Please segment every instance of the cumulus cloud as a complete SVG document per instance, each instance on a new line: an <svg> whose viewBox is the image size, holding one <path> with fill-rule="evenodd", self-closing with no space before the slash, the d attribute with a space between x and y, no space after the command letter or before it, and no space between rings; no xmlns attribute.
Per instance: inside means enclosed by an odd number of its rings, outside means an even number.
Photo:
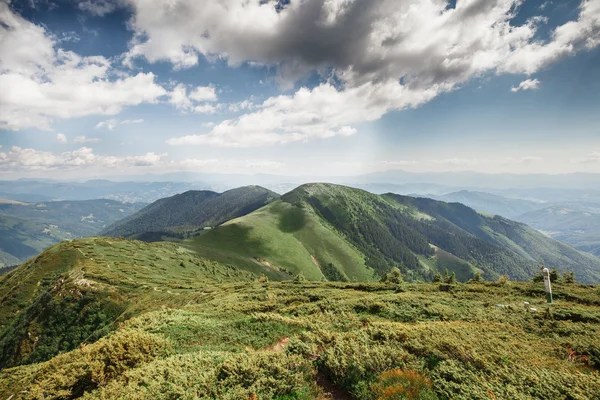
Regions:
<svg viewBox="0 0 600 400"><path fill-rule="evenodd" d="M196 144L238 147L290 142L314 138L335 136L342 127L379 118L388 112L422 104L442 93L455 89L468 80L487 74L531 74L564 56L595 47L600 43L600 0L582 0L577 18L553 29L549 40L540 41L536 35L545 18L538 15L519 25L513 23L520 0L458 0L453 8L446 0L382 0L366 1L344 0L311 0L287 2L222 0L210 2L187 0L129 0L134 12L130 25L135 32L126 60L130 64L139 56L151 62L170 61L176 69L196 66L200 57L226 59L231 67L242 64L276 66L280 82L289 84L314 71L326 72L332 79L312 89L302 88L292 95L274 97L237 119L224 121L208 133L170 139L169 144ZM189 98L176 93L173 102L189 109ZM301 98L309 98L319 105L319 109L309 104L299 104ZM330 115L335 122L323 122ZM231 111L240 110L232 105Z"/></svg>
<svg viewBox="0 0 600 400"><path fill-rule="evenodd" d="M186 85L183 84L179 84L174 87L172 91L168 93L169 100L168 101L178 109L184 112L209 113L207 114L215 113L219 105L215 106L206 102L213 102L217 100L216 92L214 88L209 86L205 87L199 86L194 89L189 93ZM205 103L198 104L203 101Z"/></svg>
<svg viewBox="0 0 600 400"><path fill-rule="evenodd" d="M0 129L17 130L28 128L49 129L54 118L72 118L96 114L111 115L117 114L123 107L136 105L144 102L153 103L167 92L156 83L153 73L139 73L133 76L118 77L112 70L110 61L101 56L81 56L71 51L66 51L58 47L60 43L42 27L34 24L14 13L6 2L0 2L0 71Z"/></svg>
<svg viewBox="0 0 600 400"><path fill-rule="evenodd" d="M538 89L540 82L538 79L528 79L521 82L520 83L517 87L512 87L511 90L513 92L517 92L521 90L533 90Z"/></svg>
<svg viewBox="0 0 600 400"><path fill-rule="evenodd" d="M66 135L60 133L56 135L56 140L58 143L65 144L68 142Z"/></svg>
<svg viewBox="0 0 600 400"><path fill-rule="evenodd" d="M322 84L312 89L302 88L291 96L283 95L269 98L262 103L255 112L244 114L237 118L224 121L214 127L206 134L200 134L168 139L167 143L173 145L185 145L192 144L222 147L251 147L327 138L338 136L349 136L356 133L356 129L351 124L378 119L390 110L417 106L428 101L444 88L436 85L429 90L413 90L396 82L388 82L382 83L366 83L360 86L339 90L329 83Z"/></svg>
<svg viewBox="0 0 600 400"><path fill-rule="evenodd" d="M123 120L119 123L124 124L134 124L143 123L144 121L144 119L136 119L132 120Z"/></svg>
<svg viewBox="0 0 600 400"><path fill-rule="evenodd" d="M0 169L7 172L28 172L53 171L83 170L120 171L124 169L136 169L142 171L178 171L182 170L216 172L264 172L279 168L284 165L283 163L264 159L240 159L236 160L226 159L185 159L177 161L171 161L167 160L168 153L157 154L152 152L137 156L124 156L120 157L97 155L90 147L83 147L70 152L55 153L14 146L9 150L4 152L0 151Z"/></svg>
<svg viewBox="0 0 600 400"><path fill-rule="evenodd" d="M120 168L136 166L147 166L159 164L167 154L148 153L141 156L129 156L125 157L103 156L95 154L91 148L86 147L82 147L74 151L56 154L45 151L40 151L30 148L24 148L13 146L10 151L0 152L0 166L3 170L10 171L34 171L65 170L75 168L97 167L108 168Z"/></svg>
<svg viewBox="0 0 600 400"><path fill-rule="evenodd" d="M88 138L85 136L78 136L73 139L73 143L83 144L86 143L97 143L101 141L101 139L97 138Z"/></svg>
<svg viewBox="0 0 600 400"><path fill-rule="evenodd" d="M584 0L581 4L579 18L554 29L551 40L545 43L535 39L539 17L520 25L511 24L521 0L457 0L455 7L450 7L448 1L430 0L382 0L366 1L344 0L308 0L286 4L280 2L225 0L206 2L191 0L129 0L134 12L131 24L136 33L127 60L142 56L151 62L165 60L180 68L197 65L199 56L225 58L232 65L248 62L264 65L278 65L283 79L294 79L319 68L334 68L336 74L348 82L358 83L402 78L414 85L426 85L452 82L456 83L483 72L491 71L531 73L555 59L583 48L595 48L600 38L598 22L600 7L597 0Z"/></svg>
<svg viewBox="0 0 600 400"><path fill-rule="evenodd" d="M102 121L97 124L96 123L95 129L101 129L105 128L108 130L113 131L116 127L118 123L119 122L115 119L107 119L109 120Z"/></svg>

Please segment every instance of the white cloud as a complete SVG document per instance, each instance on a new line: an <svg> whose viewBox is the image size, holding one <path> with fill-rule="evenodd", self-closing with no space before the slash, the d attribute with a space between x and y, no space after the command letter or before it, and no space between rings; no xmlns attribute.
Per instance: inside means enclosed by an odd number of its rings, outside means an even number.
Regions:
<svg viewBox="0 0 600 400"><path fill-rule="evenodd" d="M570 160L575 163L585 164L600 163L600 153L599 151L595 151L589 153L585 156L581 158Z"/></svg>
<svg viewBox="0 0 600 400"><path fill-rule="evenodd" d="M207 87L199 86L190 93L189 98L195 101L201 102L204 101L216 101L217 97L216 92L214 87L206 86Z"/></svg>
<svg viewBox="0 0 600 400"><path fill-rule="evenodd" d="M141 156L129 156L125 157L105 156L94 154L92 149L87 147L83 147L75 151L56 154L44 151L40 151L30 148L24 148L13 146L10 151L4 152L0 152L0 166L3 170L10 171L38 171L59 170L78 169L95 167L106 168L119 168L139 166L150 166L160 164L167 155L167 154L148 153Z"/></svg>
<svg viewBox="0 0 600 400"><path fill-rule="evenodd" d="M101 139L97 138L88 138L85 136L78 136L73 139L73 143L77 143L81 144L88 143L97 143L101 141Z"/></svg>
<svg viewBox="0 0 600 400"><path fill-rule="evenodd" d="M133 120L123 120L119 123L124 124L134 124L143 123L144 121L144 119L137 119Z"/></svg>
<svg viewBox="0 0 600 400"><path fill-rule="evenodd" d="M59 42L42 27L34 24L14 13L6 2L0 2L0 55L0 88L0 129L18 130L26 128L49 129L54 118L71 118L97 114L104 115L115 115L124 107L136 105L144 102L153 103L167 92L156 83L153 73L139 73L133 76L119 77L113 73L110 61L100 56L80 56L76 53L58 48Z"/></svg>
<svg viewBox="0 0 600 400"><path fill-rule="evenodd" d="M244 110L251 110L257 108L257 105L251 100L243 100L243 101L235 103L230 103L228 107L229 111L234 112L238 112Z"/></svg>
<svg viewBox="0 0 600 400"><path fill-rule="evenodd" d="M264 159L239 159L235 160L227 159L185 159L177 161L167 161L167 154L148 153L138 156L104 156L95 154L91 148L83 147L71 152L54 153L27 148L13 147L8 151L0 152L0 168L6 172L16 172L25 173L30 172L38 174L44 171L91 171L103 173L118 172L125 170L164 172L169 171L198 171L231 173L270 172L284 165L283 163Z"/></svg>
<svg viewBox="0 0 600 400"><path fill-rule="evenodd" d="M110 119L103 121L102 121L97 124L96 123L95 129L106 129L112 131L115 129L118 124L137 124L142 123L145 121L143 119L127 120L120 120L116 119L112 118L114 119Z"/></svg>
<svg viewBox="0 0 600 400"><path fill-rule="evenodd" d="M195 113L206 114L213 114L217 111L217 107L214 106L210 104L204 104L196 106L193 109Z"/></svg>
<svg viewBox="0 0 600 400"><path fill-rule="evenodd" d="M520 83L517 87L512 87L511 90L513 92L517 92L521 90L533 90L538 89L540 82L538 79L528 79L521 82Z"/></svg>
<svg viewBox="0 0 600 400"><path fill-rule="evenodd" d="M196 144L223 147L251 147L286 143L338 136L349 136L356 133L356 129L351 124L376 120L390 110L417 106L429 100L445 88L436 86L428 90L411 90L395 81L389 81L376 84L366 83L360 86L339 90L329 83L322 84L312 89L302 88L292 96L283 95L269 98L259 106L257 111L243 115L238 118L224 121L217 125L207 134L186 136L167 140L167 144L176 145Z"/></svg>
<svg viewBox="0 0 600 400"><path fill-rule="evenodd" d="M590 49L600 44L600 0L583 0L578 18L553 29L550 40L543 42L537 39L538 27L547 20L538 15L519 25L514 24L515 10L522 0L458 0L454 9L444 0L386 0L362 1L340 0L308 0L287 4L278 10L273 2L244 2L233 0L206 2L179 0L176 7L170 0L130 0L134 11L131 27L136 33L126 60L130 62L139 56L151 62L166 60L179 69L196 65L201 55L209 60L226 59L232 67L245 62L254 65L277 66L281 83L290 83L314 71L328 71L333 79L312 89L301 88L294 95L273 97L254 110L235 119L224 121L207 134L169 139L170 144L197 144L232 147L257 146L335 136L342 127L377 119L389 111L417 106L474 78L491 73L531 74L562 57L570 55L581 49ZM178 93L173 101L184 109L191 109L189 98ZM234 105L229 108L235 112L241 108Z"/></svg>
<svg viewBox="0 0 600 400"><path fill-rule="evenodd" d="M204 128L211 128L215 126L215 123L213 122L205 122L207 123L203 123L200 125Z"/></svg>
<svg viewBox="0 0 600 400"><path fill-rule="evenodd" d="M96 123L95 129L101 129L105 128L108 130L113 131L118 123L119 122L115 119L107 119L109 120L102 121L97 124Z"/></svg>
<svg viewBox="0 0 600 400"><path fill-rule="evenodd" d="M213 102L217 100L217 96L214 88L209 86L206 87L198 86L188 94L188 90L185 84L179 84L174 87L172 91L168 93L170 103L183 112L192 112L206 114L211 114L216 112L221 105L213 105L206 102L208 101ZM204 104L197 104L201 102L205 102Z"/></svg>
<svg viewBox="0 0 600 400"><path fill-rule="evenodd" d="M68 142L66 135L60 133L56 135L56 140L58 143L65 144Z"/></svg>
<svg viewBox="0 0 600 400"><path fill-rule="evenodd" d="M407 83L422 86L443 83L457 83L486 72L533 73L543 66L580 49L596 47L600 38L599 16L600 8L598 0L582 0L579 18L555 29L550 41L543 43L536 38L537 27L543 18L534 18L521 25L514 25L515 8L521 4L522 0L458 0L454 8L448 6L448 1L430 0L377 0L364 2L351 0L307 0L288 4L278 9L279 2L226 0L207 2L192 0L178 0L176 5L170 0L129 0L134 12L131 24L136 33L127 60L142 56L151 62L169 60L177 69L197 65L199 55L209 59L226 58L231 66L247 62L259 65L277 65L284 80L292 80L324 67L333 67L335 73L347 83L359 84L364 82L404 78Z"/></svg>

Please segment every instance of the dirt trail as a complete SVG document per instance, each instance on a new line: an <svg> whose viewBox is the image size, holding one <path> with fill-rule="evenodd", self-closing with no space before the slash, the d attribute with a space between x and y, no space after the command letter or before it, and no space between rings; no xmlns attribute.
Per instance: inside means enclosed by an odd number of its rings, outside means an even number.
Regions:
<svg viewBox="0 0 600 400"><path fill-rule="evenodd" d="M352 400L354 399L349 393L342 389L336 386L324 373L318 372L316 376L316 382L318 386L322 389L324 394L316 400Z"/></svg>

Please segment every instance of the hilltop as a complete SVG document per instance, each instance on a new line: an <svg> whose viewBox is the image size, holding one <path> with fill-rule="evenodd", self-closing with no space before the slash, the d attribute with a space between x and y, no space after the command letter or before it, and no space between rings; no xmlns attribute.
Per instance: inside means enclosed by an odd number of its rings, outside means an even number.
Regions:
<svg viewBox="0 0 600 400"><path fill-rule="evenodd" d="M160 240L161 233L169 234L194 231L207 227L213 227L226 221L249 213L278 198L278 194L259 186L247 186L220 193L209 191L189 191L156 201L132 215L106 228L101 234L107 236L120 237L135 237L142 234L141 239Z"/></svg>
<svg viewBox="0 0 600 400"><path fill-rule="evenodd" d="M318 183L300 186L267 206L240 218L234 219L205 234L181 243L202 256L224 262L278 279L283 275L303 274L307 279L361 281L377 279L395 265L406 275L416 279L430 280L436 270L443 273L446 269L456 273L459 280L466 281L477 271L483 272L488 279L494 279L503 274L508 274L512 279L527 280L537 272L541 263L563 270L574 270L579 280L586 282L600 282L600 259L577 251L522 224L497 216L487 217L459 203L452 204L428 199L421 199L391 194L377 195L361 190L338 185Z"/></svg>
<svg viewBox="0 0 600 400"><path fill-rule="evenodd" d="M149 243L119 239L92 237L63 242L51 247L36 257L0 278L0 368L20 363L28 363L46 360L59 352L72 350L85 341L94 341L114 329L117 323L139 312L161 306L184 304L182 293L199 293L214 284L228 281L241 282L254 278L251 274L201 258L188 250L173 243Z"/></svg>

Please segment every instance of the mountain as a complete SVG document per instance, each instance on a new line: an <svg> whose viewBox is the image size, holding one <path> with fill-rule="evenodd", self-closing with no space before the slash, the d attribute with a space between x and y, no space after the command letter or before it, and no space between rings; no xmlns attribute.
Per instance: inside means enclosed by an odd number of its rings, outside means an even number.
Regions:
<svg viewBox="0 0 600 400"><path fill-rule="evenodd" d="M585 251L600 257L600 214L577 210L568 206L554 206L529 212L515 218L543 232L552 237L569 244L580 250Z"/></svg>
<svg viewBox="0 0 600 400"><path fill-rule="evenodd" d="M116 221L140 209L144 204L132 204L109 200L102 199L98 200L46 202L40 203L25 203L13 201L0 202L0 265L10 265L20 263L37 254L49 246L62 240L92 235Z"/></svg>
<svg viewBox="0 0 600 400"><path fill-rule="evenodd" d="M22 219L0 214L0 266L5 266L18 264L31 257L37 254L46 248L58 242L72 237L70 233L59 228L55 225Z"/></svg>
<svg viewBox="0 0 600 400"><path fill-rule="evenodd" d="M131 237L137 235L148 238L156 237L150 233L173 232L183 232L197 230L218 225L226 221L249 213L261 207L280 196L276 193L258 186L249 186L230 190L220 194L212 191L190 191L167 198L160 199L127 218L112 225L103 231L102 235L117 237Z"/></svg>
<svg viewBox="0 0 600 400"><path fill-rule="evenodd" d="M490 214L503 216L509 218L513 218L527 212L539 209L544 207L544 203L535 202L527 200L517 199L513 199L484 192L469 191L464 190L436 196L429 195L425 196L438 200L451 203L461 203L478 211Z"/></svg>
<svg viewBox="0 0 600 400"><path fill-rule="evenodd" d="M294 275L301 273L310 280L355 280L378 279L394 265L413 278L430 279L435 270L442 272L446 269L455 272L459 280L468 280L478 269L491 279L506 273L513 279L527 280L538 271L540 262L563 270L573 270L581 282L600 282L600 259L590 256L548 237L525 225L498 216L487 217L459 203L450 204L429 199L408 197L393 194L377 195L362 190L331 184L306 184L284 195L278 200L246 216L232 220L198 237L185 241L184 245L204 256L277 279L283 274Z"/></svg>

